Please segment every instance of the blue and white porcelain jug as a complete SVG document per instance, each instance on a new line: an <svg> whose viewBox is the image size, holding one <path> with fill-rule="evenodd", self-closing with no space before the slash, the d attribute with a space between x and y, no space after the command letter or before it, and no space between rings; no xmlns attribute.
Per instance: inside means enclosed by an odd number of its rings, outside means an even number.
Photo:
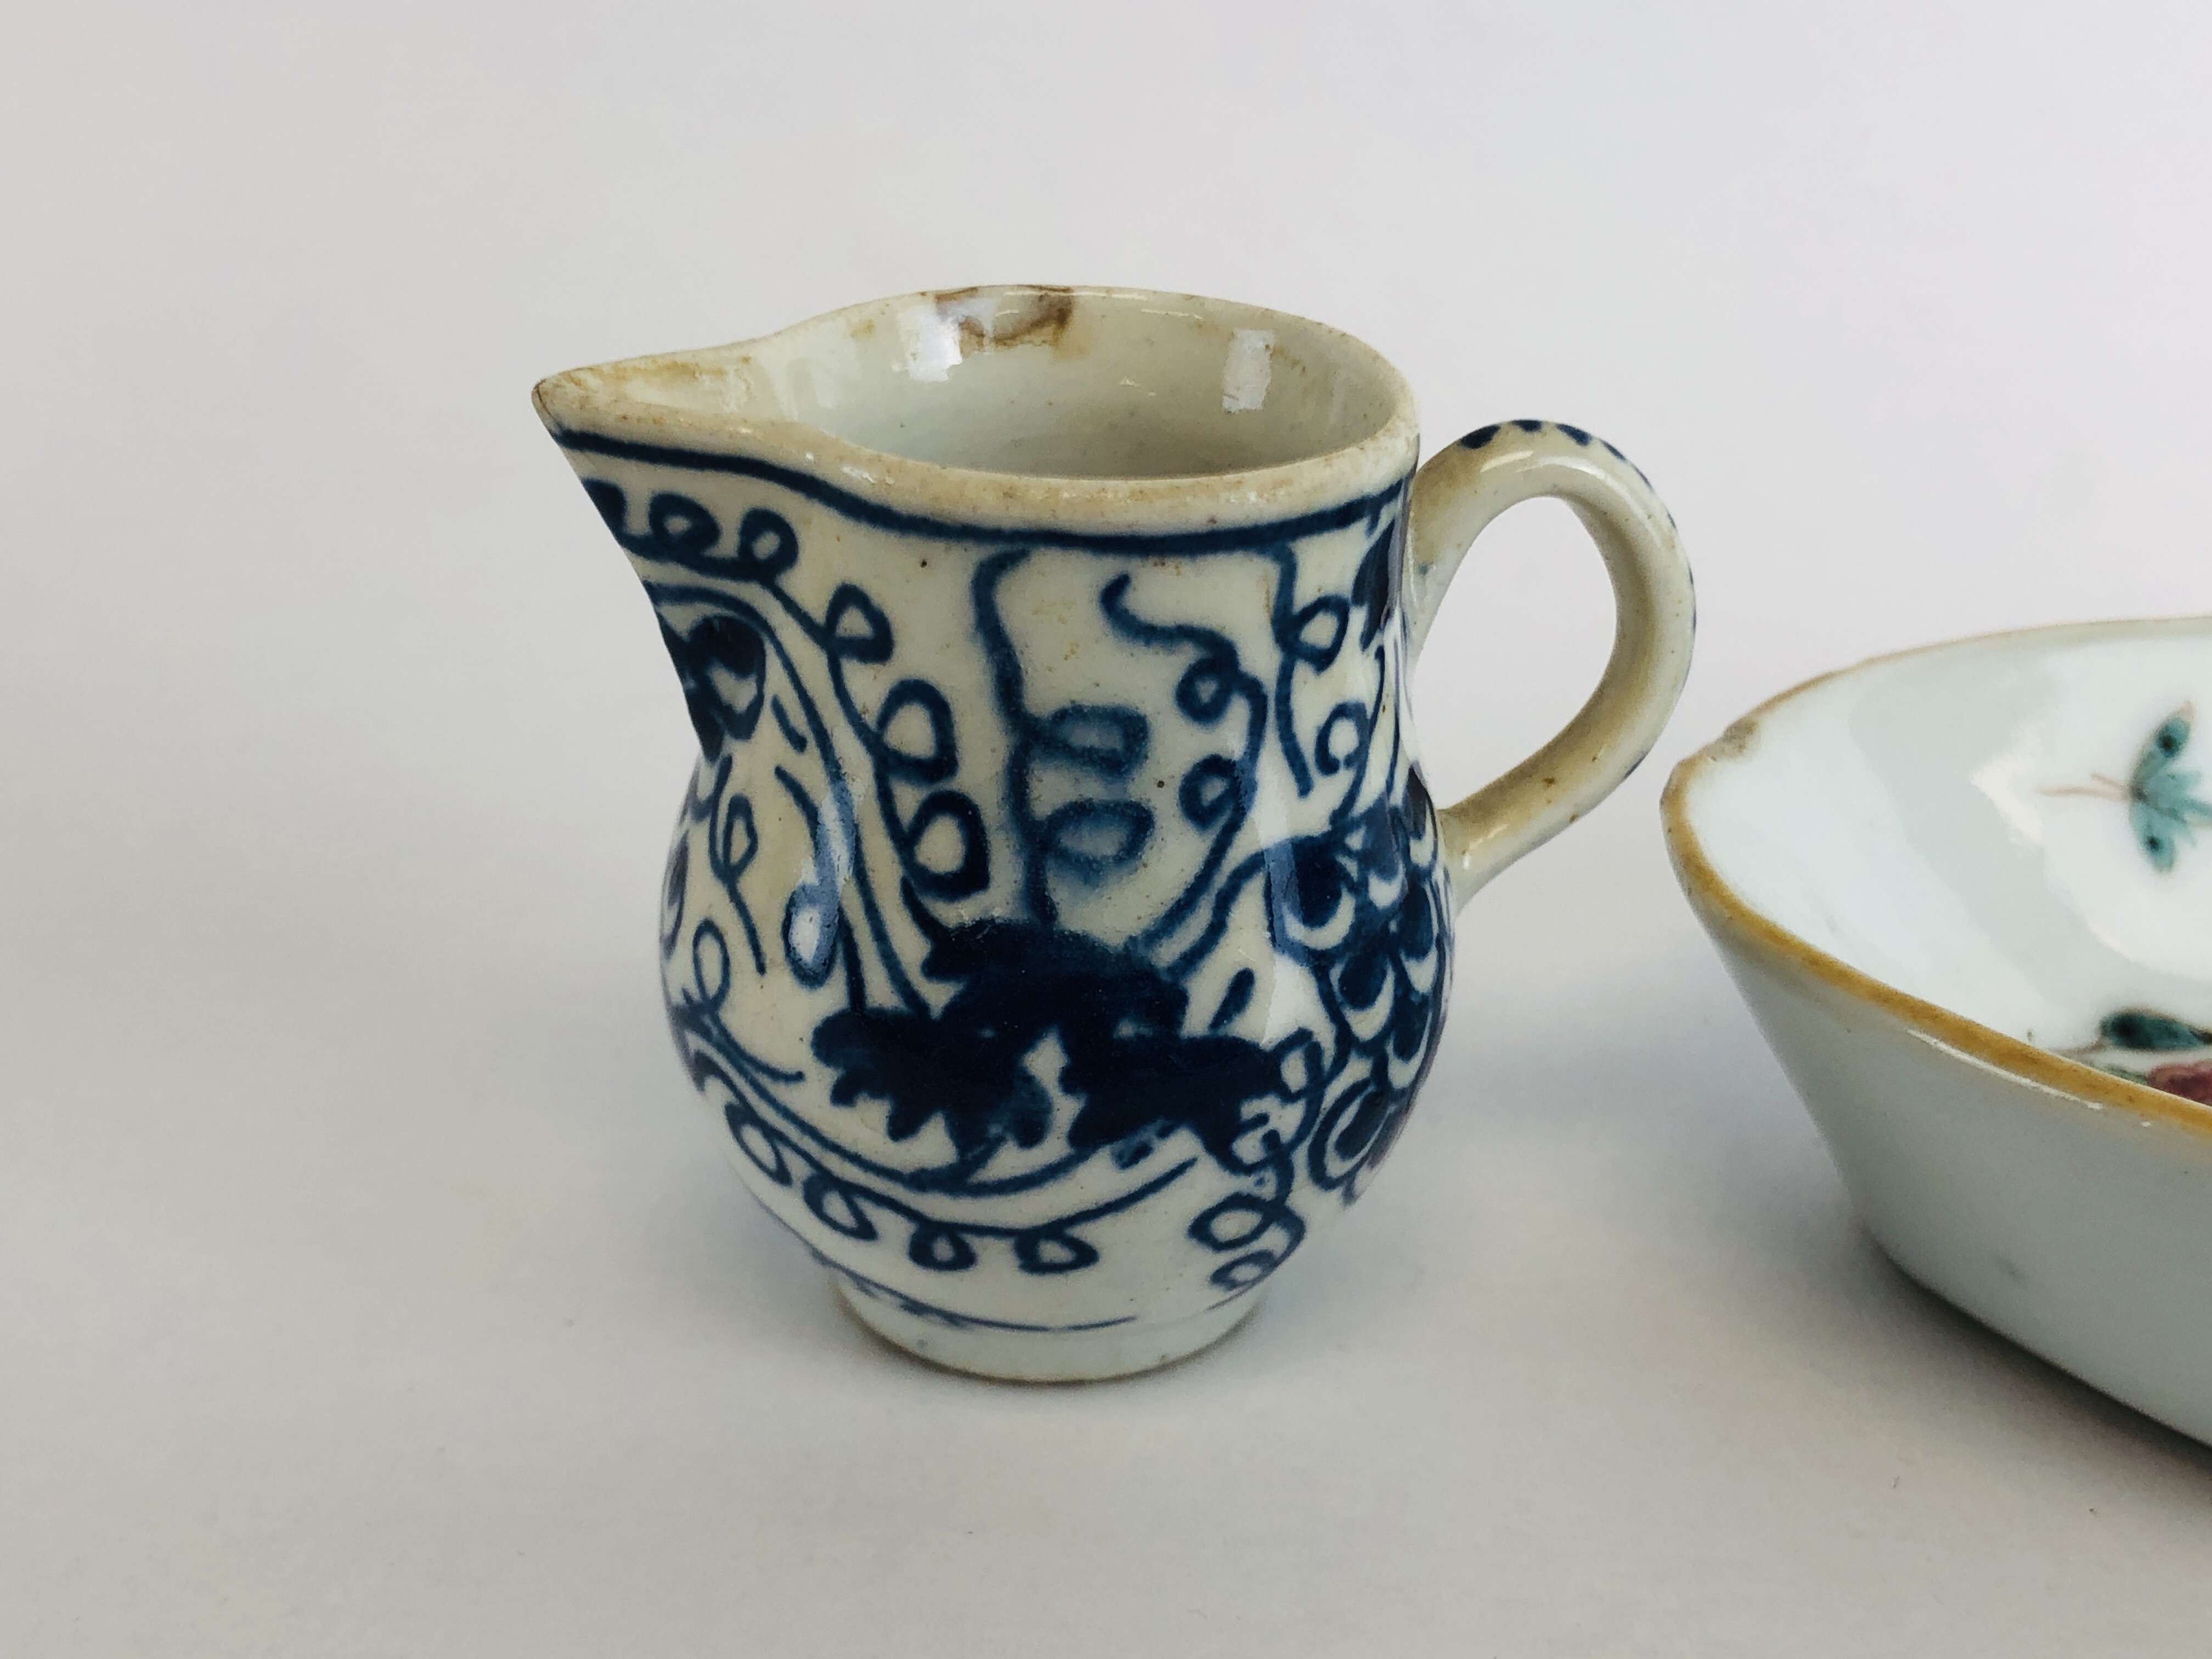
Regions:
<svg viewBox="0 0 2212 1659"><path fill-rule="evenodd" d="M1316 324L1242 304L1127 290L1007 287L915 295L855 307L748 343L583 368L541 383L537 406L647 586L701 747L665 873L660 939L666 1006L683 1059L753 1194L827 1267L857 1316L895 1344L948 1365L1007 1378L1087 1379L1143 1370L1200 1349L1248 1315L1261 1286L1361 1194L1397 1139L1436 1050L1449 981L1454 913L1487 878L1597 803L1637 764L1670 714L1691 656L1692 589L1668 514L1619 450L1574 427L1520 420L1473 433L1421 466L1408 387L1370 348ZM1431 805L1406 710L1407 675L1445 586L1477 532L1505 507L1540 495L1571 503L1604 555L1618 604L1615 647L1597 691L1565 732L1530 760L1456 806Z"/></svg>

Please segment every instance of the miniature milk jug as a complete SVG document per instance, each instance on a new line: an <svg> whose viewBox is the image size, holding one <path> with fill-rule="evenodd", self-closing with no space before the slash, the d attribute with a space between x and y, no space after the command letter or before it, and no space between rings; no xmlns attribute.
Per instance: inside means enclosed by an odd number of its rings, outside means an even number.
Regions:
<svg viewBox="0 0 2212 1659"><path fill-rule="evenodd" d="M1450 973L1454 913L1487 878L1595 805L1638 763L1668 716L1689 665L1692 587L1669 514L1620 451L1577 427L1519 420L1475 431L1421 466L1408 387L1377 354L1330 328L1253 307L1141 291L1009 287L904 296L844 310L751 343L580 369L541 383L537 406L646 586L699 742L661 893L660 962L675 1042L740 1176L878 1333L928 1359L994 1376L1070 1380L1138 1371L1200 1349L1251 1311L1260 1289L1364 1191L1398 1137L1436 1050ZM1406 708L1409 671L1443 591L1474 536L1502 510L1535 495L1566 501L1603 554L1617 603L1615 643L1597 691L1550 745L1464 802L1431 802Z"/></svg>

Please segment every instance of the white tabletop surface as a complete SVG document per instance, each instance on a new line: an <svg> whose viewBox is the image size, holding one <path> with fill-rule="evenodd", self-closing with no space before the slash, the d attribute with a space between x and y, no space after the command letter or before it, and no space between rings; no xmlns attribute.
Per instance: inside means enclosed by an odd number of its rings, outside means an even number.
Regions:
<svg viewBox="0 0 2212 1659"><path fill-rule="evenodd" d="M2013 624L2212 609L2211 15L2202 7L1042 6L447 4L14 7L0 76L0 1652L28 1656L961 1656L2201 1655L2212 1647L2212 1454L2100 1397L1917 1291L1880 1257L1668 874L1655 799L1671 762L1785 684L1877 651ZM1432 439L1524 414L1592 426L1641 461L1676 511L1701 580L1700 663L1655 760L1591 820L1501 879L1468 910L1444 1050L1391 1170L1244 1330L1198 1362L1124 1384L1024 1390L930 1371L866 1337L726 1170L666 1042L652 964L655 879L691 741L645 604L526 400L537 375L584 361L744 336L878 293L1012 279L1137 283L1252 298L1346 326L1407 369ZM1563 510L1516 512L1469 561L1417 684L1432 779L1454 793L1532 748L1594 679L1609 627L1601 569Z"/></svg>

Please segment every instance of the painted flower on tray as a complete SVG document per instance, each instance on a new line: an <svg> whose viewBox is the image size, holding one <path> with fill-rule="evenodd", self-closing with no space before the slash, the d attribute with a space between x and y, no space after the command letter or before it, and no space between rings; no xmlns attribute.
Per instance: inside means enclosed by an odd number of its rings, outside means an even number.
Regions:
<svg viewBox="0 0 2212 1659"><path fill-rule="evenodd" d="M2212 1106L2212 1060L2191 1063L2172 1064L2155 1067L2147 1074L2146 1079L2152 1087Z"/></svg>

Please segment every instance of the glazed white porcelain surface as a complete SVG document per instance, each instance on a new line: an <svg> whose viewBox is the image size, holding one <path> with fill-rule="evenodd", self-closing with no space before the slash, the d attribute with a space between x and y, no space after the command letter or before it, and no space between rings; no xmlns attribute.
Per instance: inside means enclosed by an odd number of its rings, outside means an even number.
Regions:
<svg viewBox="0 0 2212 1659"><path fill-rule="evenodd" d="M664 992L679 1050L742 1177L883 1335L933 1360L995 1376L1054 1380L1139 1370L1204 1346L1250 1311L1257 1290L1361 1194L1396 1138L1436 1049L1449 991L1454 911L1492 874L1589 809L1643 757L1672 707L1689 661L1692 600L1671 520L1633 465L1587 431L1529 419L1471 433L1422 467L1405 382L1369 348L1319 324L1229 302L1121 290L1006 288L904 296L833 313L759 342L581 369L541 384L538 407L647 587L702 748L672 849L661 916ZM1479 530L1507 506L1540 494L1567 500L1587 522L1615 586L1616 647L1597 693L1553 744L1466 803L1431 807L1405 705L1406 672L1443 589Z"/></svg>
<svg viewBox="0 0 2212 1659"><path fill-rule="evenodd" d="M2212 798L2202 779L2212 746L2197 711L2212 708L2212 619L2065 627L1958 642L1873 662L1802 687L1756 712L1676 772L1665 807L1670 847L1687 892L1823 1133L1870 1229L1909 1273L2059 1364L2187 1432L2212 1439Z"/></svg>

